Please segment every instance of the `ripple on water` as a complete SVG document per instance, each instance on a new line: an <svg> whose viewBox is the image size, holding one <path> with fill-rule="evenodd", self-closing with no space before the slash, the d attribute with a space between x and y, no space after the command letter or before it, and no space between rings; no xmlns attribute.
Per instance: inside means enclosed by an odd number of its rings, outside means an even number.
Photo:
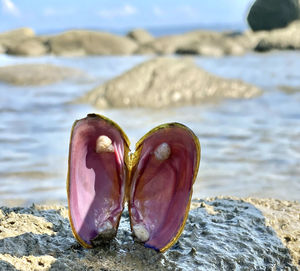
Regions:
<svg viewBox="0 0 300 271"><path fill-rule="evenodd" d="M300 68L300 55L291 53L281 53L279 54L250 54L243 57L207 58L196 58L197 63L213 73L227 77L239 78L268 90L260 97L249 100L228 100L223 102L180 108L172 108L161 110L137 109L112 109L99 111L87 105L76 105L66 103L93 87L94 82L63 83L42 87L11 87L0 83L0 183L1 204L4 204L10 198L22 199L26 204L32 202L43 202L45 198L49 198L66 201L65 184L70 131L73 121L83 117L91 111L103 114L118 122L128 135L133 147L137 140L153 127L164 122L176 121L184 123L194 130L201 142L202 152L199 175L194 190L195 197L202 197L222 195L271 197L294 200L300 200L300 158L300 92L287 93L279 90L278 86L283 85L300 86L300 77L295 75ZM64 58L56 57L35 59L36 62L42 61L79 68L96 78L96 82L111 78L142 61L146 58L134 57L110 57ZM11 63L33 60L29 59L7 57L7 61ZM51 190L50 197L45 191L46 186ZM43 191L39 191L40 186Z"/></svg>

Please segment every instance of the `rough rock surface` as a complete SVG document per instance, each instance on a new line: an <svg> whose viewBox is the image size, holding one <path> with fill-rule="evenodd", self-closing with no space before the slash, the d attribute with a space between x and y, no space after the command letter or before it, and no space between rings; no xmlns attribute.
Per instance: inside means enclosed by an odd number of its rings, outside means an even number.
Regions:
<svg viewBox="0 0 300 271"><path fill-rule="evenodd" d="M0 67L0 81L11 84L16 85L20 85L24 86L29 85L45 85L55 83L61 81L65 79L72 79L77 77L84 76L84 73L78 70L72 68L66 67L55 66L51 64L21 64L17 65L6 66Z"/></svg>
<svg viewBox="0 0 300 271"><path fill-rule="evenodd" d="M144 107L161 108L163 107L195 104L206 101L216 100L224 98L250 98L260 94L260 90L253 86L245 83L239 80L233 80L220 78L209 73L196 66L190 59L162 58L155 58L137 66L118 77L111 80L87 93L80 101L88 102L100 108L111 107Z"/></svg>
<svg viewBox="0 0 300 271"><path fill-rule="evenodd" d="M48 48L38 39L31 38L33 39L28 39L18 43L15 45L9 47L7 51L8 54L16 55L33 56L40 56L45 54L48 53Z"/></svg>
<svg viewBox="0 0 300 271"><path fill-rule="evenodd" d="M260 33L260 38L259 36L258 42L255 48L256 51L260 51L262 52L271 50L275 49L280 50L299 50L300 48L300 20L297 20L289 25L288 27L282 29L278 29L268 32L264 32Z"/></svg>
<svg viewBox="0 0 300 271"><path fill-rule="evenodd" d="M138 43L141 44L154 40L154 38L149 32L144 29L134 29L128 33L127 36L128 37L132 39Z"/></svg>
<svg viewBox="0 0 300 271"><path fill-rule="evenodd" d="M253 4L251 8L247 17L248 22L253 31L265 30L269 30L286 27L289 23L300 18L300 9L299 0L256 0Z"/></svg>
<svg viewBox="0 0 300 271"><path fill-rule="evenodd" d="M130 231L128 212L123 213L117 237L110 244L94 249L85 249L80 246L72 235L67 216L67 209L59 206L34 206L27 208L0 208L0 270L7 270L170 270L296 270L300 267L300 204L296 202L292 202L269 199L256 199L214 198L212 199L194 201L183 233L178 242L164 254L158 253L153 250L145 248L140 244L133 241Z"/></svg>
<svg viewBox="0 0 300 271"><path fill-rule="evenodd" d="M123 55L130 54L137 49L137 44L133 40L128 38L115 35L108 33L92 31L82 30L73 30L49 38L49 45L52 53L59 55Z"/></svg>

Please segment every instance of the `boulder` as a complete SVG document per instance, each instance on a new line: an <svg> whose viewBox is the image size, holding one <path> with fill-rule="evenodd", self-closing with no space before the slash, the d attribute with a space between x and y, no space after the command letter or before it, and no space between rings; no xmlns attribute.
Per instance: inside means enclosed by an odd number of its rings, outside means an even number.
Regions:
<svg viewBox="0 0 300 271"><path fill-rule="evenodd" d="M187 42L184 36L180 35L171 35L169 36L165 36L154 39L155 40L140 45L135 52L135 54L139 54L142 55L144 54L159 55L174 54L179 46L183 45Z"/></svg>
<svg viewBox="0 0 300 271"><path fill-rule="evenodd" d="M256 87L238 80L224 79L213 75L196 66L191 59L181 59L160 57L150 60L139 65L121 75L90 91L80 101L88 102L99 108L112 107L146 107L159 108L171 106L179 106L196 104L207 101L213 101L225 98L250 98L258 95L262 92Z"/></svg>
<svg viewBox="0 0 300 271"><path fill-rule="evenodd" d="M16 85L28 86L31 85L45 85L55 83L61 81L65 79L76 79L80 77L84 76L84 73L78 70L72 68L66 67L55 66L50 64L17 64L19 65L4 66L0 68L0 81L11 84Z"/></svg>
<svg viewBox="0 0 300 271"><path fill-rule="evenodd" d="M130 229L128 210L123 212L117 236L109 243L93 249L85 249L80 246L72 234L68 219L68 209L61 206L42 206L34 205L30 207L0 208L0 270L7 270L133 270L228 270L287 270L296 271L300 266L300 239L299 218L300 206L299 202L293 202L270 199L258 199L250 198L244 199L219 197L215 198L194 200L182 235L173 247L163 254L145 247L141 244L133 241Z"/></svg>
<svg viewBox="0 0 300 271"><path fill-rule="evenodd" d="M16 29L11 31L5 32L0 34L0 45L1 45L6 48L13 46L15 46L20 42L27 39L34 37L35 35L34 31L30 28L19 28L21 29Z"/></svg>
<svg viewBox="0 0 300 271"><path fill-rule="evenodd" d="M48 49L39 39L33 38L32 39L28 39L20 42L13 46L10 46L7 51L8 54L16 55L29 56L38 56L45 55L48 51Z"/></svg>
<svg viewBox="0 0 300 271"><path fill-rule="evenodd" d="M155 39L154 38L149 32L144 29L135 29L131 31L126 35L126 36L134 40L135 41L139 44L143 44L151 41Z"/></svg>
<svg viewBox="0 0 300 271"><path fill-rule="evenodd" d="M246 45L245 47L240 43L240 39L235 36L231 36L229 33L225 33L210 31L206 31L200 30L178 35L173 35L161 37L147 43L142 44L135 53L138 54L157 54L161 55L178 53L176 54L188 54L199 55L212 56L237 55L244 54L246 51Z"/></svg>
<svg viewBox="0 0 300 271"><path fill-rule="evenodd" d="M6 48L2 45L0 43L0 54L6 53Z"/></svg>
<svg viewBox="0 0 300 271"><path fill-rule="evenodd" d="M133 40L126 37L123 37L112 34L101 32L81 30L73 30L49 38L49 43L50 49L53 54L62 55L128 55L137 49L137 44Z"/></svg>
<svg viewBox="0 0 300 271"><path fill-rule="evenodd" d="M282 29L278 29L267 32L263 32L260 36L258 40L257 44L254 49L255 49L255 51L263 52L273 50L300 50L300 20L297 20L289 25L288 27Z"/></svg>
<svg viewBox="0 0 300 271"><path fill-rule="evenodd" d="M185 43L177 48L176 51L177 54L191 54L207 56L213 56L218 57L226 55L243 55L246 51L246 47L241 44L239 37L242 36L241 34L237 35L231 35L231 33L226 33L207 31L197 31L186 34L186 36L194 37L194 41Z"/></svg>
<svg viewBox="0 0 300 271"><path fill-rule="evenodd" d="M283 28L287 26L291 22L300 18L300 9L299 0L256 0L251 7L247 17L247 20L252 30L256 31L263 30L270 30L278 28Z"/></svg>

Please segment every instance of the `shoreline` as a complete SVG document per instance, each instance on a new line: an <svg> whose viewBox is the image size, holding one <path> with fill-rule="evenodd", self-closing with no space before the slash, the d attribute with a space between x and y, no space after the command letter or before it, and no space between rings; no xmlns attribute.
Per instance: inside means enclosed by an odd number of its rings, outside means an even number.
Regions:
<svg viewBox="0 0 300 271"><path fill-rule="evenodd" d="M26 270L30 269L47 270L97 270L101 269L112 270L190 270L196 269L201 270L232 270L236 268L259 269L265 268L297 270L300 266L300 230L298 226L300 222L300 203L273 199L219 197L194 200L184 231L178 242L164 254L158 253L150 249L144 248L141 244L133 242L129 227L129 219L127 209L123 213L117 237L108 246L91 249L84 249L76 241L71 232L67 215L67 208L62 206L45 206L33 205L29 207L16 207L12 208L0 207L0 267L9 270Z"/></svg>

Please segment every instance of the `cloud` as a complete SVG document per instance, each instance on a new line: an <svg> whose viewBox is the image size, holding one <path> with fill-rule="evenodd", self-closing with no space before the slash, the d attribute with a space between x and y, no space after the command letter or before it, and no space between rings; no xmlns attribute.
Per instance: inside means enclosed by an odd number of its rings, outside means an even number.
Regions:
<svg viewBox="0 0 300 271"><path fill-rule="evenodd" d="M179 11L185 16L187 16L192 19L198 17L198 13L196 9L195 8L188 5L183 5L185 6L181 6L178 8L178 12Z"/></svg>
<svg viewBox="0 0 300 271"><path fill-rule="evenodd" d="M46 7L43 11L43 15L46 17L50 17L63 16L73 15L75 12L75 10L71 8L65 8L63 9L50 7Z"/></svg>
<svg viewBox="0 0 300 271"><path fill-rule="evenodd" d="M4 12L5 13L6 13L13 16L18 17L20 14L20 12L16 5L10 0L1 0L1 5Z"/></svg>
<svg viewBox="0 0 300 271"><path fill-rule="evenodd" d="M164 15L164 14L163 10L159 7L158 6L154 6L153 9L153 14L158 17L160 17Z"/></svg>
<svg viewBox="0 0 300 271"><path fill-rule="evenodd" d="M131 5L127 4L126 3L123 7L112 9L102 9L98 12L96 13L101 17L107 19L111 19L119 17L128 17L137 14L138 11L137 8Z"/></svg>

